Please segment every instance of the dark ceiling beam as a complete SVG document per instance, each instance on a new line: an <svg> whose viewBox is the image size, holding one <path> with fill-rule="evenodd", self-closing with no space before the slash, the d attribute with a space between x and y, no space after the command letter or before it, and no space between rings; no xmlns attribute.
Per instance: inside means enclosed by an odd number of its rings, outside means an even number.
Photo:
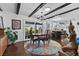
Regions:
<svg viewBox="0 0 79 59"><path fill-rule="evenodd" d="M57 15L60 15L65 14L69 12L71 12L75 10L79 9L79 7L72 9L68 11L64 12L60 14Z"/></svg>
<svg viewBox="0 0 79 59"><path fill-rule="evenodd" d="M1 11L3 11L1 7L0 10Z"/></svg>
<svg viewBox="0 0 79 59"><path fill-rule="evenodd" d="M72 3L66 3L62 5L49 12L44 15L45 16L54 12L58 10L67 6L71 4Z"/></svg>
<svg viewBox="0 0 79 59"><path fill-rule="evenodd" d="M17 8L16 6L17 10L16 8L16 14L19 14L20 7L21 3L17 3Z"/></svg>
<svg viewBox="0 0 79 59"><path fill-rule="evenodd" d="M79 7L76 7L76 8L63 12L50 17L49 17L44 20L52 18L56 16L65 14L76 10L79 9Z"/></svg>
<svg viewBox="0 0 79 59"><path fill-rule="evenodd" d="M42 3L38 6L37 7L29 16L30 17L34 14L46 4L47 3Z"/></svg>

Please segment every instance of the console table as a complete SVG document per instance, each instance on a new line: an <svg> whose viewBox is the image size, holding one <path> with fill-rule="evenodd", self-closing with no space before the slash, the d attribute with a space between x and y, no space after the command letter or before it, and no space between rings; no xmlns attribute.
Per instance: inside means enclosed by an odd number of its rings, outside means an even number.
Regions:
<svg viewBox="0 0 79 59"><path fill-rule="evenodd" d="M0 56L2 56L6 49L8 44L7 36L5 35L1 37L0 38Z"/></svg>

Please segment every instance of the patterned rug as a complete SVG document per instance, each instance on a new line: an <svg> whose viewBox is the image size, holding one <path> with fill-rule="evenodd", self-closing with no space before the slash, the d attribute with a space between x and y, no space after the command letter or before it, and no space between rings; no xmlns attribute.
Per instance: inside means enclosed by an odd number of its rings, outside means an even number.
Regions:
<svg viewBox="0 0 79 59"><path fill-rule="evenodd" d="M59 55L58 51L62 50L61 49L61 46L58 42L54 41L51 40L50 43L51 44L45 43L45 46L41 40L39 48L38 46L38 42L37 42L33 44L32 41L30 44L30 41L24 44L25 51L27 51L31 53L31 54L38 55Z"/></svg>

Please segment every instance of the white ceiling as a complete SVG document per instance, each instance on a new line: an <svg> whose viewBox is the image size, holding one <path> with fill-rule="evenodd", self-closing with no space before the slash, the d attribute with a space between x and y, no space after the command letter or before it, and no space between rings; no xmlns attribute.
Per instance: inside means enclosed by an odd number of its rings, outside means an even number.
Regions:
<svg viewBox="0 0 79 59"><path fill-rule="evenodd" d="M46 16L46 17L50 17L50 16L54 15L67 11L77 7L79 7L79 3L74 3L72 4L71 4L63 8L52 13Z"/></svg>
<svg viewBox="0 0 79 59"><path fill-rule="evenodd" d="M21 5L19 13L20 14L24 15L29 16L30 14L31 13L35 10L33 9L37 9L35 8L41 3L21 3Z"/></svg>
<svg viewBox="0 0 79 59"><path fill-rule="evenodd" d="M21 4L19 12L20 15L24 15L29 16L37 7L38 5L39 7L40 3L21 3ZM34 14L31 16L37 18L39 16L43 15L47 13L45 10L45 8L50 7L52 9L50 11L64 4L65 3L48 3L45 5ZM17 3L0 3L0 8L4 11L11 12L12 13L16 13L17 8L16 10L17 7ZM45 18L58 14L72 9L78 7L79 7L79 3L73 3L69 5L54 12L44 17ZM43 12L42 14L40 13Z"/></svg>
<svg viewBox="0 0 79 59"><path fill-rule="evenodd" d="M13 3L0 3L0 8L4 11L15 13L16 13L16 8L17 4Z"/></svg>
<svg viewBox="0 0 79 59"><path fill-rule="evenodd" d="M52 9L50 11L62 5L63 4L65 3L49 3L44 6L42 7L44 8L42 8L32 16L34 17L41 16L42 15L48 12L45 11L45 8L49 8L48 7ZM40 13L43 12L42 14Z"/></svg>

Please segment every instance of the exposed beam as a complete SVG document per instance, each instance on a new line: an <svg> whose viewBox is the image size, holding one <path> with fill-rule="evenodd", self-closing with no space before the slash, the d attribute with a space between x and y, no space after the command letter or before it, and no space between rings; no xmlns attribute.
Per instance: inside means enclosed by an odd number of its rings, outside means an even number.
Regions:
<svg viewBox="0 0 79 59"><path fill-rule="evenodd" d="M19 14L20 7L21 3L17 3L16 15L17 14Z"/></svg>
<svg viewBox="0 0 79 59"><path fill-rule="evenodd" d="M70 10L57 14L47 18L45 19L49 19L52 18L56 16L65 14L76 10L79 9L79 7L75 7L77 8L74 8Z"/></svg>
<svg viewBox="0 0 79 59"><path fill-rule="evenodd" d="M0 10L1 11L3 11L1 7Z"/></svg>
<svg viewBox="0 0 79 59"><path fill-rule="evenodd" d="M34 14L46 4L47 3L42 3L38 6L37 7L29 16L30 17Z"/></svg>
<svg viewBox="0 0 79 59"><path fill-rule="evenodd" d="M71 4L72 3L66 3L62 5L49 12L44 15L45 16L54 12L58 10L67 6Z"/></svg>
<svg viewBox="0 0 79 59"><path fill-rule="evenodd" d="M58 14L59 15L65 14L72 11L79 9L79 7L72 9L68 11Z"/></svg>

